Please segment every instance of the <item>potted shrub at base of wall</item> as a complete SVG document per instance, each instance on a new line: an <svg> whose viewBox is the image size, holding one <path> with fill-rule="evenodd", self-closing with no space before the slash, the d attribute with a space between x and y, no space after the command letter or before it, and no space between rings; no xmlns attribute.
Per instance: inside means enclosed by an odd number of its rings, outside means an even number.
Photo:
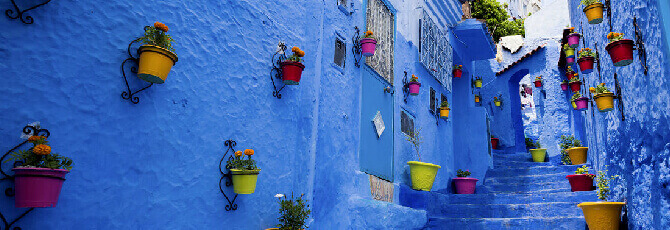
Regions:
<svg viewBox="0 0 670 230"><path fill-rule="evenodd" d="M305 67L302 63L302 58L306 54L298 47L292 47L293 54L288 58L280 63L281 68L282 72L281 76L285 85L299 85L301 78L302 73Z"/></svg>
<svg viewBox="0 0 670 230"><path fill-rule="evenodd" d="M303 198L304 194L300 194L302 195L295 200L292 194L290 199L283 194L278 194L274 196L279 199L280 209L279 211L281 216L278 219L280 223L277 226L277 228L269 228L265 230L278 230L282 229L293 230L301 230L305 228L306 221L311 212L309 206Z"/></svg>
<svg viewBox="0 0 670 230"><path fill-rule="evenodd" d="M417 154L419 161L408 161L407 163L410 168L410 173L412 185L412 188L416 190L427 191L431 191L438 170L441 166L429 163L421 162L420 154L419 153L421 141L420 130L415 130L415 132L409 134L405 134L406 138L412 145Z"/></svg>
<svg viewBox="0 0 670 230"><path fill-rule="evenodd" d="M257 168L256 163L251 157L254 153L254 150L250 149L245 149L244 154L241 150L234 153L235 157L230 159L227 163L226 167L231 171L232 177L233 189L236 194L252 194L255 192L257 181L258 176L261 169ZM246 159L243 158L243 154L249 157Z"/></svg>
<svg viewBox="0 0 670 230"><path fill-rule="evenodd" d="M534 82L535 86L535 87L539 88L542 87L542 76L537 76L539 77L536 77Z"/></svg>
<svg viewBox="0 0 670 230"><path fill-rule="evenodd" d="M472 174L468 171L470 170L463 171L459 169L457 172L457 178L453 178L456 194L474 194L476 189L476 183L479 179L467 177L471 175Z"/></svg>
<svg viewBox="0 0 670 230"><path fill-rule="evenodd" d="M584 12L588 20L589 25L590 24L598 24L602 22L603 20L603 13L604 5L599 1L601 0L581 0L580 6L584 6L583 12Z"/></svg>
<svg viewBox="0 0 670 230"><path fill-rule="evenodd" d="M633 51L635 43L634 41L627 39L623 39L624 33L618 33L610 32L607 37L611 42L605 47L608 52L615 67L616 66L627 66L633 62Z"/></svg>
<svg viewBox="0 0 670 230"><path fill-rule="evenodd" d="M454 78L461 78L462 74L462 65L454 65L453 74Z"/></svg>
<svg viewBox="0 0 670 230"><path fill-rule="evenodd" d="M153 27L149 26L145 27L145 35L139 38L139 40L143 45L139 47L138 52L140 56L138 67L138 78L148 82L160 84L164 83L172 67L178 60L171 43L173 40L169 34L167 36L168 28L164 23L156 22Z"/></svg>
<svg viewBox="0 0 670 230"><path fill-rule="evenodd" d="M581 141L576 139L573 135L561 135L560 139L559 146L561 149L561 163L564 165L573 165L572 161L569 154L568 153L568 149L570 149L574 147L581 147ZM583 159L586 159L585 155Z"/></svg>
<svg viewBox="0 0 670 230"><path fill-rule="evenodd" d="M409 83L408 84L410 95L415 96L419 95L421 85L422 84L418 82L418 77L417 77L413 74Z"/></svg>
<svg viewBox="0 0 670 230"><path fill-rule="evenodd" d="M571 186L571 190L572 192L581 191L590 191L594 190L593 183L593 178L596 176L592 174L589 174L588 166L585 165L577 169L573 175L567 175L566 178L568 179Z"/></svg>
<svg viewBox="0 0 670 230"><path fill-rule="evenodd" d="M482 88L483 82L481 77L476 77L474 83L475 87L478 88Z"/></svg>
<svg viewBox="0 0 670 230"><path fill-rule="evenodd" d="M27 207L34 208L55 207L58 201L62 186L65 180L65 175L70 172L73 163L71 159L55 153L51 153L51 147L47 145L48 143L45 136L30 136L27 141L34 145L27 151L20 150L14 151L6 161L1 163L20 161L24 163L12 169L15 173L15 207L22 208Z"/></svg>
<svg viewBox="0 0 670 230"><path fill-rule="evenodd" d="M580 69L580 71L584 74L589 74L593 72L595 58L595 53L589 48L584 48L578 52L579 56L578 62Z"/></svg>
<svg viewBox="0 0 670 230"><path fill-rule="evenodd" d="M535 162L545 162L546 160L546 153L547 149L545 149L541 148L541 144L538 139L536 142L532 144L532 148L535 148L529 150L531 154L534 163Z"/></svg>
<svg viewBox="0 0 670 230"><path fill-rule="evenodd" d="M361 47L361 51L363 56L370 57L374 55L376 47L377 42L374 38L373 36L373 32L369 30L365 32L365 34L364 38L360 40Z"/></svg>
<svg viewBox="0 0 670 230"><path fill-rule="evenodd" d="M440 111L440 116L443 118L448 118L449 116L450 111L449 104L447 101L443 101L441 104Z"/></svg>
<svg viewBox="0 0 670 230"><path fill-rule="evenodd" d="M498 149L499 141L499 139L494 137L495 136L491 135L491 139L490 137L492 149Z"/></svg>
<svg viewBox="0 0 670 230"><path fill-rule="evenodd" d="M567 80L563 80L565 81L562 81L561 85L560 85L562 90L565 91L567 91L569 86L569 84Z"/></svg>
<svg viewBox="0 0 670 230"><path fill-rule="evenodd" d="M605 83L601 83L595 87L592 87L589 89L592 94L593 92L594 96L593 97L596 102L599 111L602 112L607 112L613 110L614 106L613 104L614 94L608 90L608 89L605 85Z"/></svg>
<svg viewBox="0 0 670 230"><path fill-rule="evenodd" d="M574 147L570 148L566 150L569 157L571 161L572 165L578 165L583 164L587 162L588 147L583 147L581 146L581 142L579 140L575 140L575 142Z"/></svg>
<svg viewBox="0 0 670 230"><path fill-rule="evenodd" d="M598 190L598 198L602 201L596 202L584 202L576 205L582 209L587 225L590 230L618 230L620 224L622 207L625 205L625 202L607 202L610 190L610 181L620 177L616 175L609 177L606 174L607 170L604 171L598 171L598 175L596 179Z"/></svg>
<svg viewBox="0 0 670 230"><path fill-rule="evenodd" d="M579 92L577 92L573 94L571 101L575 110L582 111L588 109L588 99L587 97L583 97Z"/></svg>

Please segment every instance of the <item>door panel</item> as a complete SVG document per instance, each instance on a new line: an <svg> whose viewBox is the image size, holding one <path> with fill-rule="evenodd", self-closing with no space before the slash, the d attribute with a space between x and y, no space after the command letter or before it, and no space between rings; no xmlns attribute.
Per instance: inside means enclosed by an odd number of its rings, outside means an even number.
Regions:
<svg viewBox="0 0 670 230"><path fill-rule="evenodd" d="M361 139L359 159L361 171L374 175L378 177L392 182L394 178L393 171L393 133L393 124L394 120L393 107L393 95L383 90L391 85L368 67L364 66L362 73L362 95L361 124L360 135ZM385 128L379 137L373 121L379 112Z"/></svg>

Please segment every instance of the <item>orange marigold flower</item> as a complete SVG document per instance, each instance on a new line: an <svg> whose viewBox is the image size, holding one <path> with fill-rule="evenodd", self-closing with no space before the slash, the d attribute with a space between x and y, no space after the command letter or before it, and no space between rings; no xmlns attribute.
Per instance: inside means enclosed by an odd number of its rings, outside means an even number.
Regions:
<svg viewBox="0 0 670 230"><path fill-rule="evenodd" d="M241 151L237 151L234 153L236 154L234 155L239 157L243 155L243 152Z"/></svg>
<svg viewBox="0 0 670 230"><path fill-rule="evenodd" d="M589 90L591 93L595 93L596 89L594 87L590 87Z"/></svg>
<svg viewBox="0 0 670 230"><path fill-rule="evenodd" d="M296 55L299 57L304 57L305 53L304 51L300 50L297 52L296 51Z"/></svg>
<svg viewBox="0 0 670 230"><path fill-rule="evenodd" d="M46 155L50 154L51 150L51 147L47 145L43 144L40 144L33 147L33 153L35 153L37 155Z"/></svg>
<svg viewBox="0 0 670 230"><path fill-rule="evenodd" d="M44 139L46 138L43 136L32 136L28 138L28 141L32 141L30 142Z"/></svg>
<svg viewBox="0 0 670 230"><path fill-rule="evenodd" d="M252 149L246 149L244 152L245 155L249 156L254 155L254 150Z"/></svg>
<svg viewBox="0 0 670 230"><path fill-rule="evenodd" d="M291 48L292 52L295 52L293 53L297 52L301 50L297 47L295 45L293 48L292 46L292 50Z"/></svg>
<svg viewBox="0 0 670 230"><path fill-rule="evenodd" d="M605 83L601 83L601 86L605 86Z"/></svg>
<svg viewBox="0 0 670 230"><path fill-rule="evenodd" d="M373 35L373 32L369 30L364 33L366 34L364 35L369 36Z"/></svg>

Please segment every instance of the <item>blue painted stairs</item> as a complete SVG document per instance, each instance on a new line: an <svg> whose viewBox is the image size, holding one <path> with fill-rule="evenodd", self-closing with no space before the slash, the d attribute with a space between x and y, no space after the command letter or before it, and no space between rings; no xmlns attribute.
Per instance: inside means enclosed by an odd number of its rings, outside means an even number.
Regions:
<svg viewBox="0 0 670 230"><path fill-rule="evenodd" d="M438 191L430 193L426 198L424 206L428 213L429 221L424 229L456 229L461 230L470 229L474 230L485 229L497 230L502 229L519 229L584 230L586 226L581 209L575 206L579 203L589 201L597 201L596 191L580 192L571 192L569 183L565 176L573 173L579 166L563 166L552 163L533 163L529 153L517 153L511 154L493 153L494 168L487 171L486 177L482 186L478 186L475 194L467 195L442 193Z"/></svg>

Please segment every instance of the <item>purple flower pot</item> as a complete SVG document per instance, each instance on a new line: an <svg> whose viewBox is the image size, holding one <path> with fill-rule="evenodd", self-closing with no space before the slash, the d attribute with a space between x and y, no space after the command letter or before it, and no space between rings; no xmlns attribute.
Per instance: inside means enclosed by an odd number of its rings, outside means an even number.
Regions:
<svg viewBox="0 0 670 230"><path fill-rule="evenodd" d="M15 168L11 170L15 172L15 206L19 208L25 207L29 207L33 208L38 207L55 207L58 201L62 186L65 180L64 177L70 171L63 169L33 168Z"/></svg>
<svg viewBox="0 0 670 230"><path fill-rule="evenodd" d="M370 38L364 38L360 40L360 42L362 51L362 55L368 57L373 56L375 52L377 40Z"/></svg>
<svg viewBox="0 0 670 230"><path fill-rule="evenodd" d="M419 94L421 83L417 82L409 82L408 86L409 88L410 95L415 96L417 96Z"/></svg>
<svg viewBox="0 0 670 230"><path fill-rule="evenodd" d="M561 84L561 88L563 91L567 91L568 89L569 84L567 83L563 83Z"/></svg>
<svg viewBox="0 0 670 230"><path fill-rule="evenodd" d="M566 57L566 61L568 65L570 65L574 64L575 60L574 56L572 57Z"/></svg>
<svg viewBox="0 0 670 230"><path fill-rule="evenodd" d="M572 48L577 48L579 45L580 38L580 34L576 33L573 33L568 36L568 45Z"/></svg>
<svg viewBox="0 0 670 230"><path fill-rule="evenodd" d="M579 98L574 101L576 105L576 110L583 111L587 109L588 109L588 98L586 97L583 97Z"/></svg>
<svg viewBox="0 0 670 230"><path fill-rule="evenodd" d="M456 194L473 194L475 193L476 183L478 179L466 177L458 177L453 179L456 190Z"/></svg>

